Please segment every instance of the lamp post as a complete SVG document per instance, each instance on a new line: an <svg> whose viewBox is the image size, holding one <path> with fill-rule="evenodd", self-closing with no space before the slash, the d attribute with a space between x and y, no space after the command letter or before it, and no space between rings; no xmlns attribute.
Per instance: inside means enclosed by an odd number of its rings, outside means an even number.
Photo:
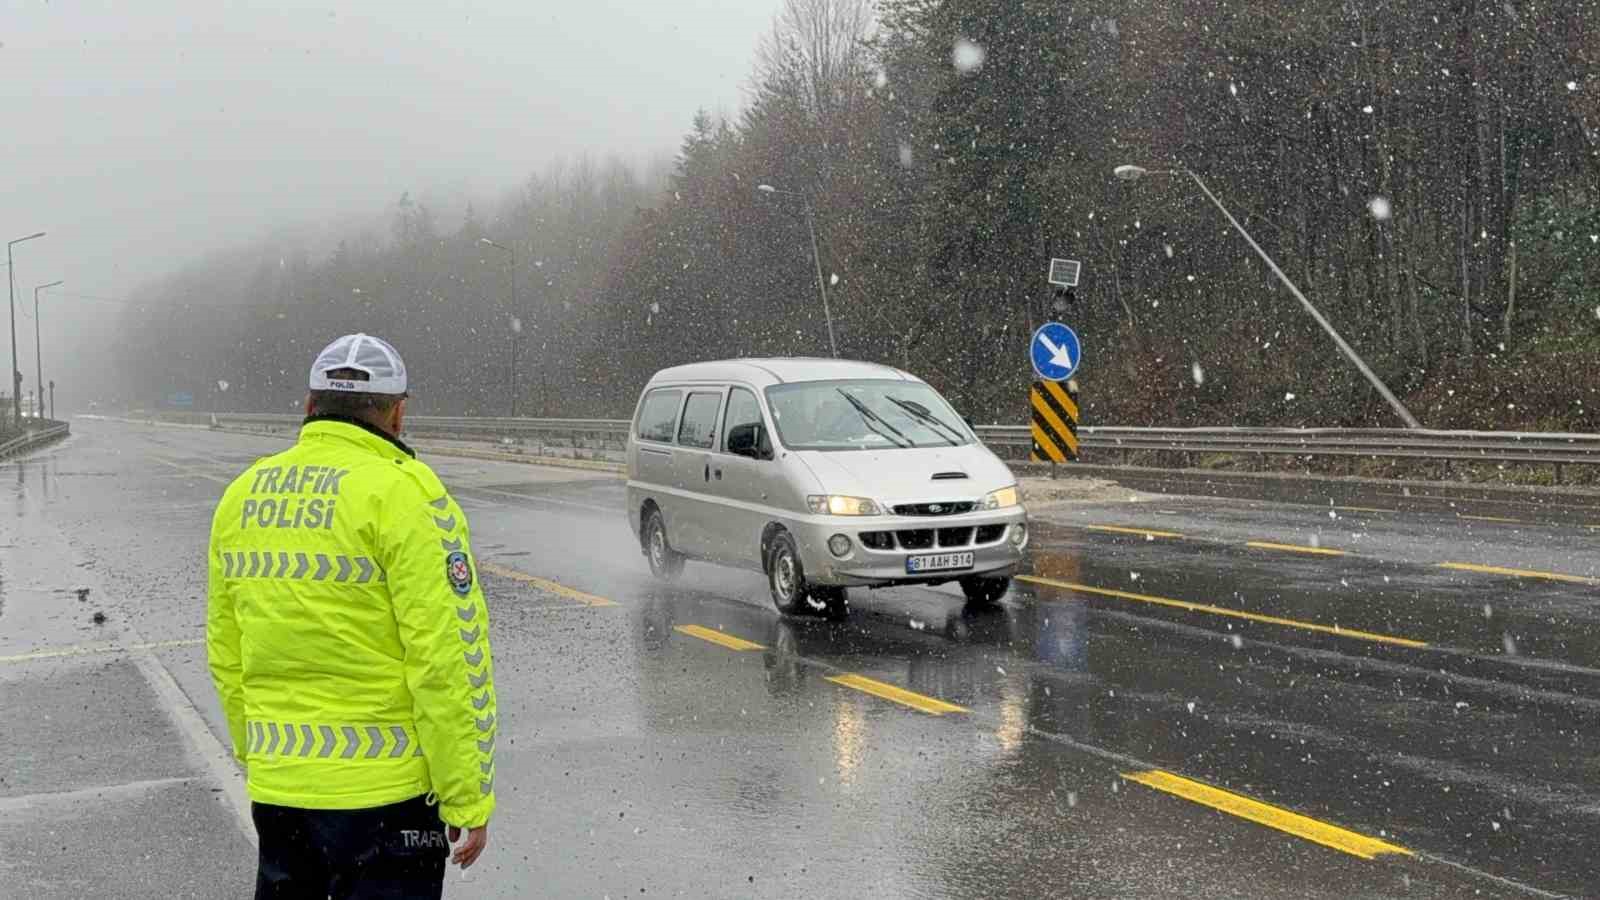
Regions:
<svg viewBox="0 0 1600 900"><path fill-rule="evenodd" d="M10 319L11 343L12 390L15 420L19 427L21 423L21 375L18 363L15 323L15 284L12 248L17 244L43 237L46 233L42 231L7 242L8 298Z"/></svg>
<svg viewBox="0 0 1600 900"><path fill-rule="evenodd" d="M36 286L34 290L36 335L36 387L40 401L40 406L35 410L37 418L43 418L42 412L44 395L45 383L42 376L42 354L39 295L42 290L58 286L64 283L61 279L47 284Z"/></svg>
<svg viewBox="0 0 1600 900"><path fill-rule="evenodd" d="M812 208L807 195L803 193L778 189L771 185L763 183L758 185L758 190L770 194L800 197L804 208L811 244L819 291L824 309L831 353L834 358L838 358L838 353L834 329L821 267Z"/></svg>
<svg viewBox="0 0 1600 900"><path fill-rule="evenodd" d="M510 413L514 419L517 415L516 365L517 359L517 336L520 330L520 320L516 315L516 252L511 247L501 244L486 237L481 237L479 243L501 250L509 255L509 302L512 315L512 333L510 338L509 367L510 395Z"/></svg>
<svg viewBox="0 0 1600 900"><path fill-rule="evenodd" d="M1309 300L1285 274L1272 258L1267 254L1218 198L1193 171L1181 166L1173 170L1153 170L1134 165L1119 165L1112 172L1120 180L1135 181L1147 175L1188 176L1223 215L1329 336L1343 353L1387 402L1408 428L1421 428L1421 424Z"/></svg>

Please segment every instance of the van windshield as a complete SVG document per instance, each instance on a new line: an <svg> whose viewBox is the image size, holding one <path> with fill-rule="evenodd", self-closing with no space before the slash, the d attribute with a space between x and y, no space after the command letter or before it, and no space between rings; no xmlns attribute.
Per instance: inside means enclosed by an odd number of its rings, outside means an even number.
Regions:
<svg viewBox="0 0 1600 900"><path fill-rule="evenodd" d="M970 431L939 394L924 383L895 380L842 380L783 384L765 390L778 434L784 446L793 450L870 450L968 445L973 440Z"/></svg>

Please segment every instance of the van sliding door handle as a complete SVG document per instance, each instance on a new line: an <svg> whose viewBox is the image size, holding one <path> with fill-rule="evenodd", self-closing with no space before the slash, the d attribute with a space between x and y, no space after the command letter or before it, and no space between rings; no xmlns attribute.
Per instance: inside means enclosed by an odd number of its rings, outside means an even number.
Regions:
<svg viewBox="0 0 1600 900"><path fill-rule="evenodd" d="M708 482L711 480L711 472L710 468L709 463L705 465L704 480Z"/></svg>

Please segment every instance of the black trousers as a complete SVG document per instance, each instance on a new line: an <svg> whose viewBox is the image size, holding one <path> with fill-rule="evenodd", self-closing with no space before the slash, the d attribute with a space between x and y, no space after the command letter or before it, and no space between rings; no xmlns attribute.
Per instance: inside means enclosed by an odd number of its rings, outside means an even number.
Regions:
<svg viewBox="0 0 1600 900"><path fill-rule="evenodd" d="M256 900L282 900L304 898L344 900L437 900L441 897L449 845L436 809L421 796L395 804L360 810L312 810L252 803L252 816L260 839Z"/></svg>

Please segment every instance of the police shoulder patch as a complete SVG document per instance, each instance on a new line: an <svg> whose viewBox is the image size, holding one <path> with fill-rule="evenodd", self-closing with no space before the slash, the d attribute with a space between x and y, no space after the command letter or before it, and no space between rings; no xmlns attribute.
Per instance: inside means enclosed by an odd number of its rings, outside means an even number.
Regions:
<svg viewBox="0 0 1600 900"><path fill-rule="evenodd" d="M449 553L446 560L446 576L454 591L458 594L464 596L470 593L473 582L473 574L469 559L466 553L459 551Z"/></svg>

